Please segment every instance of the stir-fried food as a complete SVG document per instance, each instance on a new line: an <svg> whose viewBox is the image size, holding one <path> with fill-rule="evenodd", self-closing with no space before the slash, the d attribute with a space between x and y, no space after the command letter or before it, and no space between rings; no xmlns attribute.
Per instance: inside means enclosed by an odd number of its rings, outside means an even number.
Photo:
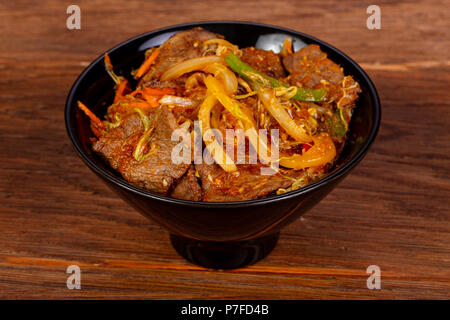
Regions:
<svg viewBox="0 0 450 320"><path fill-rule="evenodd" d="M332 168L344 145L355 102L361 90L357 82L327 56L318 45L309 45L296 52L293 51L291 39L286 38L280 53L253 48L240 48L218 35L199 28L178 32L159 47L148 49L141 66L130 75L130 79L116 75L110 57L105 53L105 69L115 83L115 96L104 118L100 119L80 100L79 107L91 120L92 131L96 137L92 145L93 150L105 158L113 169L117 170L129 183L152 192L177 198L198 201L237 201L261 198L298 189L320 179ZM131 76L137 81L137 87L131 88Z"/></svg>

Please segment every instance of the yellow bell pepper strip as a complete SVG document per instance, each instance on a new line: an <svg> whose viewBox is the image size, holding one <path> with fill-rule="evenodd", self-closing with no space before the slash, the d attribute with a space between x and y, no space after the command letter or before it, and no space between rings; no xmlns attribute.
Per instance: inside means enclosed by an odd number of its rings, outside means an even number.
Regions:
<svg viewBox="0 0 450 320"><path fill-rule="evenodd" d="M210 75L205 80L205 84L208 89L231 114L236 117L247 123L252 122L250 118L245 114L242 111L239 106L239 103L232 98L226 93L225 89L221 83L214 77Z"/></svg>
<svg viewBox="0 0 450 320"><path fill-rule="evenodd" d="M206 147L215 161L224 171L228 172L232 172L237 170L237 168L233 161L227 154L223 149L223 146L218 143L216 139L212 139L208 141L204 139ZM201 122L203 135L209 130L211 130L210 121L210 117L211 111L217 101L216 96L209 94L205 99L200 107L198 114L198 117Z"/></svg>
<svg viewBox="0 0 450 320"><path fill-rule="evenodd" d="M291 156L284 157L280 157L279 162L280 165L289 168L297 170L304 169L308 167L314 167L324 165L333 161L336 155L336 149L334 144L330 136L326 133L321 133L317 135L312 137L314 145L305 152L301 154L295 154Z"/></svg>
<svg viewBox="0 0 450 320"><path fill-rule="evenodd" d="M229 53L225 59L226 63L230 66L233 71L237 73L250 83L251 86L253 86L253 90L257 90L260 86L272 88L283 87L289 88L289 85L281 82L274 78L264 74L256 70L247 64L242 61L239 57L232 53ZM325 88L315 89L310 89L300 88L296 87L296 93L291 98L291 99L303 101L309 101L318 102L327 100L327 91Z"/></svg>
<svg viewBox="0 0 450 320"><path fill-rule="evenodd" d="M208 76L205 80L205 84L209 91L224 107L227 110L234 116L242 121L245 132L248 137L250 142L254 148L257 152L260 158L267 163L273 162L268 153L269 149L266 142L262 140L257 131L254 122L240 107L238 102L234 99L227 95L225 88L221 84L216 78L212 76Z"/></svg>

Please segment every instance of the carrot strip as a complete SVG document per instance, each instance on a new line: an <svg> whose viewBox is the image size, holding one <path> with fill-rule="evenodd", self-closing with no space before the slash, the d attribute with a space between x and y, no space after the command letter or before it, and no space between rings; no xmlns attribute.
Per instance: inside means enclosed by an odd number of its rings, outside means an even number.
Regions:
<svg viewBox="0 0 450 320"><path fill-rule="evenodd" d="M101 131L93 124L91 122L91 126L90 126L92 131L97 138L100 138L102 135Z"/></svg>
<svg viewBox="0 0 450 320"><path fill-rule="evenodd" d="M145 88L142 90L137 89L129 94L129 95L134 97L138 94L141 94L144 99L153 107L157 107L159 105L158 101L163 95L176 93L175 92L175 90L171 88Z"/></svg>
<svg viewBox="0 0 450 320"><path fill-rule="evenodd" d="M129 80L122 80L117 87L115 95L114 102L116 102L125 95L123 94L127 87L128 81Z"/></svg>
<svg viewBox="0 0 450 320"><path fill-rule="evenodd" d="M157 97L160 97L166 95L174 94L175 92L175 90L171 88L153 88L147 87L143 89L138 89L128 94L134 97L135 96L138 94L145 94Z"/></svg>
<svg viewBox="0 0 450 320"><path fill-rule="evenodd" d="M101 120L93 113L89 110L89 108L85 106L82 102L78 101L78 106L91 120L93 122L100 128L104 130L105 126Z"/></svg>
<svg viewBox="0 0 450 320"><path fill-rule="evenodd" d="M156 88L146 87L142 90L146 92L145 93L156 96L160 96L174 94L175 92L175 90L171 88Z"/></svg>
<svg viewBox="0 0 450 320"><path fill-rule="evenodd" d="M292 40L288 37L286 37L284 41L284 45L286 48L287 54L289 55L293 54Z"/></svg>
<svg viewBox="0 0 450 320"><path fill-rule="evenodd" d="M149 107L157 107L159 104L158 100L164 95L173 94L176 92L173 88L153 88L147 87L143 89L137 89L127 95L134 97L139 94L146 100L146 103L140 102L132 102L128 105L140 108L151 106Z"/></svg>
<svg viewBox="0 0 450 320"><path fill-rule="evenodd" d="M108 53L106 51L104 55L104 60L105 66L108 70L112 70L112 64Z"/></svg>
<svg viewBox="0 0 450 320"><path fill-rule="evenodd" d="M144 93L143 95L146 101L153 107L157 107L159 104L158 100L155 96L149 95Z"/></svg>
<svg viewBox="0 0 450 320"><path fill-rule="evenodd" d="M130 108L144 108L148 107L149 104L146 102L131 102L127 104L127 107Z"/></svg>
<svg viewBox="0 0 450 320"><path fill-rule="evenodd" d="M160 52L160 50L158 47L156 50L152 52L152 53L146 61L141 65L136 74L136 78L140 78L144 73L146 73L152 64L156 59L158 56Z"/></svg>
<svg viewBox="0 0 450 320"><path fill-rule="evenodd" d="M138 94L140 94L143 92L141 91L143 90L137 89L128 94L130 96L134 97Z"/></svg>
<svg viewBox="0 0 450 320"><path fill-rule="evenodd" d="M135 108L144 109L153 108L159 105L155 99L154 103L153 100L151 103L147 101L145 102L131 102L125 107L132 109L130 108Z"/></svg>

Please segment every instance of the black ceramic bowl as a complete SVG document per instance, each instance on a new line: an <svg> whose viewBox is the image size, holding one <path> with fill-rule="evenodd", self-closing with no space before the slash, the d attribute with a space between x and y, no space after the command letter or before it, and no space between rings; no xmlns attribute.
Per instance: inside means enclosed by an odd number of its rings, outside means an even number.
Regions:
<svg viewBox="0 0 450 320"><path fill-rule="evenodd" d="M352 60L336 48L310 36L294 31L278 27L252 23L236 22L205 22L187 24L164 28L141 35L122 43L108 51L116 69L129 79L130 71L138 67L143 60L145 50L161 44L176 32L198 26L223 35L231 42L241 47L254 46L265 49L279 49L286 34L294 38L294 49L297 50L305 44L318 43L331 59L343 67L346 74L351 75L359 82L362 91L351 121L348 141L333 170L324 179L305 187L288 193L259 200L221 203L199 202L175 199L146 191L129 184L90 148L90 138L94 136L90 129L88 118L78 110L76 102L80 100L87 104L101 118L113 98L113 82L105 72L103 64L103 54L88 66L74 83L67 100L65 112L65 120L68 134L76 150L88 167L105 182L126 201L140 212L168 229L172 243L178 253L190 261L206 267L222 269L241 267L255 262L266 256L275 246L280 229L292 222L324 198L355 166L365 155L376 136L380 122L381 111L379 99L375 87L365 72Z"/></svg>

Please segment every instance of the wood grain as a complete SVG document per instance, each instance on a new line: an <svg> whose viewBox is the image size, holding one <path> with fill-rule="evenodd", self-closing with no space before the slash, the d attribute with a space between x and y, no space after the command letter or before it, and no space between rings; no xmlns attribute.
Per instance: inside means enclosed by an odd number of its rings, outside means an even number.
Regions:
<svg viewBox="0 0 450 320"><path fill-rule="evenodd" d="M368 30L365 26L369 1L157 1L76 1L82 11L82 30L68 31L65 24L67 3L59 1L19 1L0 1L0 298L220 298L324 299L335 298L406 299L429 298L448 299L450 290L450 227L449 223L450 169L450 106L449 1L378 1L382 15L382 30ZM206 270L189 264L177 255L170 245L166 231L141 216L119 199L89 171L72 149L64 128L63 111L66 96L73 82L86 65L110 47L135 35L160 27L186 22L225 19L254 21L284 26L313 35L343 50L366 69L378 88L383 106L383 118L379 135L369 154L344 182L315 208L283 231L278 245L270 256L256 265L244 269L222 272ZM66 266L77 263L82 269L82 290L66 289ZM374 263L382 269L382 290L366 289L366 268Z"/></svg>

